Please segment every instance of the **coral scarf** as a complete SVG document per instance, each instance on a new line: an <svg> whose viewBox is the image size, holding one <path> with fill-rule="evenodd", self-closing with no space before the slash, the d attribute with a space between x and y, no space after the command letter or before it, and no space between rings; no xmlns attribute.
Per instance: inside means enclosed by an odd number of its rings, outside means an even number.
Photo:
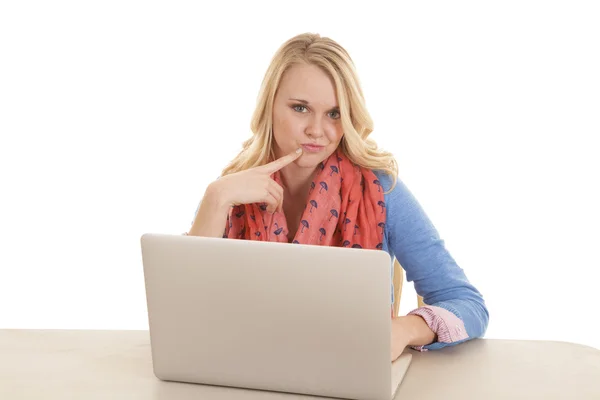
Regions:
<svg viewBox="0 0 600 400"><path fill-rule="evenodd" d="M383 189L375 174L370 170L354 165L339 149L326 160L319 164L319 169L311 185L308 201L303 212L300 224L292 243L372 249L382 249L383 235L386 218L386 210ZM288 230L285 215L280 212L271 214L266 211L266 205L254 203L233 207L228 217L224 237L249 240L288 242ZM281 185L280 173L273 174L273 179Z"/></svg>

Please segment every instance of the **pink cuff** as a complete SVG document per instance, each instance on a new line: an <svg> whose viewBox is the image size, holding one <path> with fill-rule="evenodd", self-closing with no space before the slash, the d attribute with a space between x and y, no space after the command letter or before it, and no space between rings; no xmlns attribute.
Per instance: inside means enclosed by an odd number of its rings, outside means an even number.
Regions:
<svg viewBox="0 0 600 400"><path fill-rule="evenodd" d="M437 341L443 343L451 343L466 339L469 337L466 331L463 321L451 312L443 308L434 306L423 306L408 313L408 315L417 315L422 317L428 326L437 336ZM425 346L413 346L414 349L420 351L426 351Z"/></svg>

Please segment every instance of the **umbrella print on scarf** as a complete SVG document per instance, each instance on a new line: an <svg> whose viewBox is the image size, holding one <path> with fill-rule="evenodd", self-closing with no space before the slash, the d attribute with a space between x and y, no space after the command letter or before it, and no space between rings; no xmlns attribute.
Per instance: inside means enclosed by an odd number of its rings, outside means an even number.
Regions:
<svg viewBox="0 0 600 400"><path fill-rule="evenodd" d="M320 242L325 234L326 236L326 230L324 228L320 228L319 231L321 234L319 238L319 240Z"/></svg>
<svg viewBox="0 0 600 400"><path fill-rule="evenodd" d="M381 190L380 190L382 186L380 183L380 181L376 179L376 180L373 181L374 184L377 185L378 189L378 192L381 192Z"/></svg>
<svg viewBox="0 0 600 400"><path fill-rule="evenodd" d="M382 250L383 246L382 242L381 244L380 242L379 245L378 243L376 247L378 250Z"/></svg>
<svg viewBox="0 0 600 400"><path fill-rule="evenodd" d="M276 222L274 222L275 227L276 229L273 233L277 236L279 236L283 230L283 227L279 227L279 224Z"/></svg>
<svg viewBox="0 0 600 400"><path fill-rule="evenodd" d="M326 191L328 190L328 187L326 183L322 181L320 182L321 190L320 188L319 193L321 193L323 189Z"/></svg>
<svg viewBox="0 0 600 400"><path fill-rule="evenodd" d="M348 223L351 223L351 220L347 218L346 218L344 222L344 231L346 231L346 227Z"/></svg>
<svg viewBox="0 0 600 400"><path fill-rule="evenodd" d="M358 244L354 244L353 243L352 248L355 248L362 249L362 246Z"/></svg>
<svg viewBox="0 0 600 400"><path fill-rule="evenodd" d="M357 233L358 228L359 230L359 226L355 224L354 229L353 235L356 235Z"/></svg>
<svg viewBox="0 0 600 400"><path fill-rule="evenodd" d="M318 208L318 205L316 201L314 200L310 200L309 204L310 203L311 204L310 213L312 213L313 208Z"/></svg>
<svg viewBox="0 0 600 400"><path fill-rule="evenodd" d="M347 247L350 243L348 240L344 240L343 245L342 243L343 247Z"/></svg>
<svg viewBox="0 0 600 400"><path fill-rule="evenodd" d="M334 217L338 218L339 217L338 212L337 210L333 209L330 210L331 216L329 219L329 221Z"/></svg>
<svg viewBox="0 0 600 400"><path fill-rule="evenodd" d="M333 166L330 166L331 171L330 176L332 176L334 172L335 173L339 173L339 171L337 167L332 165Z"/></svg>
<svg viewBox="0 0 600 400"><path fill-rule="evenodd" d="M379 202L377 204L382 207L382 209L381 213L385 212L384 211L385 206L386 208L385 202L381 201L377 201Z"/></svg>
<svg viewBox="0 0 600 400"><path fill-rule="evenodd" d="M310 195L315 188L315 183L313 182L311 182L309 193Z"/></svg>
<svg viewBox="0 0 600 400"><path fill-rule="evenodd" d="M308 221L304 220L302 220L301 223L303 227L302 226L301 233L303 233L304 228L309 228L309 224Z"/></svg>
<svg viewBox="0 0 600 400"><path fill-rule="evenodd" d="M245 215L245 214L244 210L242 210L240 211L234 215L238 218L240 218Z"/></svg>
<svg viewBox="0 0 600 400"><path fill-rule="evenodd" d="M380 222L378 225L381 229L382 227L382 235L384 232L385 224L384 222Z"/></svg>

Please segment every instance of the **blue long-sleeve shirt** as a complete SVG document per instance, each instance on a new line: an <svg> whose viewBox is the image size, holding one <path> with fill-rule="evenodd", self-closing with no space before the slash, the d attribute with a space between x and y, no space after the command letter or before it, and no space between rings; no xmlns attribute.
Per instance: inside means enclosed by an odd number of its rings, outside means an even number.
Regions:
<svg viewBox="0 0 600 400"><path fill-rule="evenodd" d="M406 273L406 279L414 284L417 294L423 297L423 302L431 309L445 309L461 320L468 336L462 335L461 340L443 342L437 341L422 348L426 350L433 350L452 345L483 336L488 326L489 313L481 293L469 281L464 271L455 261L446 247L437 230L416 199L399 177L393 191L385 194L386 211L387 215L384 235L383 250L388 252L393 260L395 256ZM382 171L374 171L386 192L392 187L392 178ZM426 318L431 327L431 318ZM424 317L424 313L416 313ZM392 289L392 304L394 302ZM446 329L454 327L442 327Z"/></svg>

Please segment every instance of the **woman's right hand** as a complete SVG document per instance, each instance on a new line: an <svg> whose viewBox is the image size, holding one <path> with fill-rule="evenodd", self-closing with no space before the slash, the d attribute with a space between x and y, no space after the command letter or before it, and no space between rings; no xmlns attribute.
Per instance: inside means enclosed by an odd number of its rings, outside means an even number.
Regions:
<svg viewBox="0 0 600 400"><path fill-rule="evenodd" d="M266 203L268 212L282 211L283 199L283 188L271 178L271 175L299 158L302 153L302 148L295 151L268 164L224 176L210 184L209 190L216 199L217 203L228 209L232 206L256 203Z"/></svg>

